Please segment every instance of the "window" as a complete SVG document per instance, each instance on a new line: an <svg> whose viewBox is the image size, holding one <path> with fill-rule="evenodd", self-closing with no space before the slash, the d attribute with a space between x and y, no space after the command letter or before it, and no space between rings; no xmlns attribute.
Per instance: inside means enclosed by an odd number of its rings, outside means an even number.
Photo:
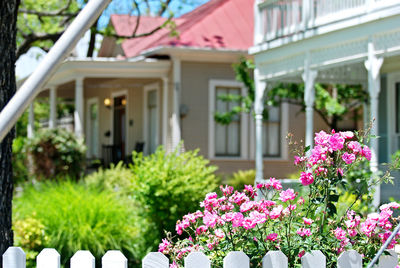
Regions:
<svg viewBox="0 0 400 268"><path fill-rule="evenodd" d="M272 107L268 107L268 119L263 120L263 138L262 136L263 144L263 157L281 157L281 124L280 120L281 116L281 111L280 107L276 107L270 106Z"/></svg>
<svg viewBox="0 0 400 268"><path fill-rule="evenodd" d="M215 122L214 117L215 112L224 113L230 111L234 107L239 105L239 103L234 101L230 102L220 100L218 96L232 94L243 94L246 92L242 83L236 81L224 80L210 80L209 87L209 157L212 158L216 157L221 158L225 157L232 158L247 158L248 141L247 138L248 123L246 114L236 115L228 125L223 125Z"/></svg>
<svg viewBox="0 0 400 268"><path fill-rule="evenodd" d="M215 156L240 156L240 115L235 115L232 121L229 125L215 124ZM234 94L236 95L240 94L240 88L228 87L223 87L217 86L215 92L215 111L223 113L227 112L233 109L233 107L240 105L238 102L227 102L220 99L219 100L219 96L224 95Z"/></svg>

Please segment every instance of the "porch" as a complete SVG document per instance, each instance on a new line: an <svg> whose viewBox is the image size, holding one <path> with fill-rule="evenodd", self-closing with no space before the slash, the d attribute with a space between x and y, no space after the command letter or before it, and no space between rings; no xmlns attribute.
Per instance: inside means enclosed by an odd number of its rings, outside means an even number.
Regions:
<svg viewBox="0 0 400 268"><path fill-rule="evenodd" d="M60 68L37 97L48 99L50 108L48 127L53 128L57 127L57 108L58 102L66 100L73 105L73 130L77 136L84 139L87 146L87 151L86 155L88 160L100 159L105 166L120 161L130 161L131 151L142 151L145 155L154 152L158 145L163 145L167 148L172 148L172 130L174 125L170 123L172 102L169 78L168 73L170 65L170 61L145 60L141 61L100 59L81 60L73 59L68 59ZM35 130L33 126L34 118L33 104L29 109L29 117L28 136L32 136Z"/></svg>
<svg viewBox="0 0 400 268"><path fill-rule="evenodd" d="M291 82L301 82L305 83L306 125L306 145L313 146L314 119L313 110L315 96L314 83L360 85L369 91L370 103L364 106L364 123L375 120L370 133L380 138L371 140L372 157L371 169L377 172L379 163L390 161L390 155L400 148L398 124L399 120L400 73L400 28L400 5L398 1L364 0L345 1L305 0L297 0L271 1L258 1L255 5L255 45L249 50L254 56L256 65L255 76L258 97L262 96L267 85L276 81ZM379 189L376 190L376 197L380 196Z"/></svg>

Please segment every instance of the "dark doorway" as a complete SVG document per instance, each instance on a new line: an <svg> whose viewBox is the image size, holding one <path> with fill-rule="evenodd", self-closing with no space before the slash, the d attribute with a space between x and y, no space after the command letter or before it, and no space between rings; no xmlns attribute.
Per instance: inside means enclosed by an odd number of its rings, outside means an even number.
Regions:
<svg viewBox="0 0 400 268"><path fill-rule="evenodd" d="M113 132L114 133L113 138L113 143L115 147L116 151L116 156L118 160L123 160L125 155L126 149L126 105L127 99L126 101L126 96L119 96L114 98L114 105Z"/></svg>

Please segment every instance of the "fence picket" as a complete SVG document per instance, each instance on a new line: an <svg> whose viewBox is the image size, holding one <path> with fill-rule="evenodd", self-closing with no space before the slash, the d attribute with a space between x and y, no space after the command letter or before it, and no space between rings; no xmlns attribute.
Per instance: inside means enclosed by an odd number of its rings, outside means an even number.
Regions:
<svg viewBox="0 0 400 268"><path fill-rule="evenodd" d="M37 259L37 268L60 268L60 255L55 249L51 248L45 248L38 254Z"/></svg>
<svg viewBox="0 0 400 268"><path fill-rule="evenodd" d="M314 268L316 267L321 268L325 268L326 266L326 258L324 254L321 251L317 250L312 250L311 253L306 253L301 259L302 267L305 268Z"/></svg>
<svg viewBox="0 0 400 268"><path fill-rule="evenodd" d="M377 266L377 268L395 268L397 265L398 261L398 257L397 253L393 250L389 250L387 251L391 254L389 255L383 255L379 258L379 262Z"/></svg>
<svg viewBox="0 0 400 268"><path fill-rule="evenodd" d="M288 259L286 255L281 251L270 251L264 256L263 261L263 268L287 268L288 266Z"/></svg>
<svg viewBox="0 0 400 268"><path fill-rule="evenodd" d="M71 267L72 268L95 268L95 259L93 255L87 250L79 250L73 255L70 261Z"/></svg>
<svg viewBox="0 0 400 268"><path fill-rule="evenodd" d="M249 258L244 252L240 251L233 251L229 253L228 254L224 259L223 267L226 268L249 268Z"/></svg>
<svg viewBox="0 0 400 268"><path fill-rule="evenodd" d="M102 258L102 268L127 268L127 258L118 250L110 250L106 252L106 253Z"/></svg>
<svg viewBox="0 0 400 268"><path fill-rule="evenodd" d="M2 263L4 268L25 268L26 266L26 256L22 249L19 247L9 247L3 255L3 259Z"/></svg>
<svg viewBox="0 0 400 268"><path fill-rule="evenodd" d="M211 266L211 262L203 252L191 252L184 260L184 267L187 268L210 268Z"/></svg>
<svg viewBox="0 0 400 268"><path fill-rule="evenodd" d="M167 257L161 253L159 252L152 252L148 254L147 254L143 260L142 261L142 268L168 268L169 266L169 261Z"/></svg>
<svg viewBox="0 0 400 268"><path fill-rule="evenodd" d="M340 255L338 258L337 267L340 268L361 268L362 266L362 256L357 251L353 250L349 250L340 254Z"/></svg>

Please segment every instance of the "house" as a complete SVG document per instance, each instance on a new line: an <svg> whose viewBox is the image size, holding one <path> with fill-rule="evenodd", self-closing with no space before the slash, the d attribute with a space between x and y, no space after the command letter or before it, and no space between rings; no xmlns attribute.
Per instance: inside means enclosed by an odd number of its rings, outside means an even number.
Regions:
<svg viewBox="0 0 400 268"><path fill-rule="evenodd" d="M217 165L220 173L229 174L238 170L255 169L255 128L252 116L243 114L227 126L216 124L213 116L215 111L227 111L229 104L219 101L217 95L231 93L247 94L243 84L235 80L235 74L231 65L243 57L255 58L260 75L254 75L258 82L269 77L261 67L278 71L276 78L283 78L282 69L292 70L292 58L281 62L283 56L276 56L273 66L259 61L270 49L265 49L265 40L257 39L260 31L262 7L272 2L256 3L252 0L211 0L198 8L174 20L179 37L171 37L167 29L163 29L150 36L124 40L120 45L115 39L109 38L104 39L97 58L84 59L68 58L56 72L39 96L48 96L51 104L49 126L56 127L56 100L60 97L74 100L75 105L74 120L74 132L85 139L88 148L87 157L105 159L111 154L118 159L129 156L134 149L143 150L144 154L152 154L158 145L164 145L167 151L174 150L182 139L186 150L200 149L200 153ZM283 104L277 108L271 108L269 120L263 122L263 154L264 176L269 177L285 178L296 171L285 138L288 132L293 133L298 141L305 138L305 118L297 106ZM116 32L121 35L130 35L136 27L136 18L123 15L113 15L110 20ZM163 23L165 18L142 17L137 32L146 32ZM314 130L327 129L326 124L314 114ZM262 18L265 25L280 25L274 12L275 24L265 21L272 18L268 15ZM285 32L289 43L298 39L293 39ZM280 5L286 1L273 2L273 6ZM270 39L280 42L278 34ZM299 1L290 1L294 4L289 10L293 9ZM293 54L301 50L292 47ZM257 42L254 47L254 28ZM299 58L293 62L303 61ZM251 46L251 54L247 53ZM299 27L295 22L293 27Z"/></svg>
<svg viewBox="0 0 400 268"><path fill-rule="evenodd" d="M371 168L376 172L380 163L390 162L390 155L400 149L400 23L400 1L364 0L360 1L320 0L314 1L308 0L266 1L256 0L255 5L255 21L254 44L249 51L254 58L256 66L255 77L258 94L262 94L266 84L276 81L296 81L305 82L306 122L306 144L312 145L313 132L319 129L313 121L314 82L331 83L360 84L367 88L370 96L370 104L364 110L364 122L375 119L371 132L380 137L371 141L373 153ZM400 195L400 183L396 182L394 187L390 185L383 185L377 188L376 197L386 202L389 196Z"/></svg>

